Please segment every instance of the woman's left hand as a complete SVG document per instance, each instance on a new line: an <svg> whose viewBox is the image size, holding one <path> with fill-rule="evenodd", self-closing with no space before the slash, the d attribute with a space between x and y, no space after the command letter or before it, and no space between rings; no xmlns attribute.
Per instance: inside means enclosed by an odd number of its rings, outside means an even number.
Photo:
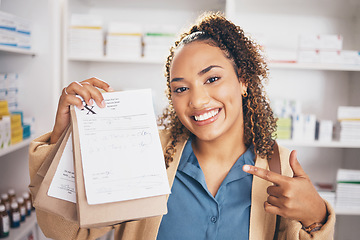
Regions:
<svg viewBox="0 0 360 240"><path fill-rule="evenodd" d="M283 217L293 219L301 222L306 227L314 223L325 223L327 216L327 209L324 201L317 192L310 179L299 163L296 156L296 151L292 151L289 158L290 165L294 173L293 177L284 176L264 169L249 165L244 165L243 170L248 173L252 174L270 182L274 183L274 185L268 187L267 192L269 195L266 202L263 204L266 212L282 216Z"/></svg>

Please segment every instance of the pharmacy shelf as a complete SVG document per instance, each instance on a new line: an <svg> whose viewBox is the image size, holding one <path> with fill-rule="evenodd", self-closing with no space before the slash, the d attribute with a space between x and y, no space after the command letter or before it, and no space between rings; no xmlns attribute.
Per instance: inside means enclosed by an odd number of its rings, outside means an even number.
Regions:
<svg viewBox="0 0 360 240"><path fill-rule="evenodd" d="M311 70L323 70L344 71L360 71L360 65L331 64L301 63L274 63L270 62L268 65L270 69L288 69ZM75 57L73 56L68 58L69 61L95 62L106 62L129 63L143 63L160 64L164 64L166 60L166 57L162 58L122 58L112 58L104 56L105 57Z"/></svg>
<svg viewBox="0 0 360 240"><path fill-rule="evenodd" d="M355 209L347 208L348 209L335 208L335 211L336 215L360 215L360 210L359 208Z"/></svg>
<svg viewBox="0 0 360 240"><path fill-rule="evenodd" d="M27 234L32 231L35 227L37 223L36 218L36 216L35 212L31 212L33 213L28 217L26 218L24 222L21 223L19 228L10 228L9 236L3 239L6 240L17 240L28 239Z"/></svg>
<svg viewBox="0 0 360 240"><path fill-rule="evenodd" d="M107 62L126 63L141 63L160 64L164 64L166 60L166 57L162 58L163 59L159 58L112 58L104 56L105 57L69 57L68 60L73 61L92 62Z"/></svg>
<svg viewBox="0 0 360 240"><path fill-rule="evenodd" d="M127 1L107 0L77 0L77 2L80 2L85 5L90 6L93 8L109 8L114 9L119 8L126 9L158 9L173 10L174 8L178 9L187 10L195 10L199 11L210 10L212 9L204 9L204 6L211 6L213 10L219 10L224 9L224 5L225 1L213 0L197 0L199 1L187 0L177 1L175 5L173 1L163 0L150 0L152 1L144 0Z"/></svg>
<svg viewBox="0 0 360 240"><path fill-rule="evenodd" d="M269 68L272 69L289 69L310 70L324 70L343 71L360 71L360 65L342 64L331 64L311 63L278 63L270 62L269 64Z"/></svg>
<svg viewBox="0 0 360 240"><path fill-rule="evenodd" d="M0 157L12 152L16 151L22 148L29 146L29 145L32 140L31 136L30 138L28 138L18 143L11 145L10 146L0 150Z"/></svg>
<svg viewBox="0 0 360 240"><path fill-rule="evenodd" d="M329 142L313 141L308 141L288 140L282 140L278 139L277 142L281 145L287 146L304 147L316 147L335 148L360 148L360 141L354 142L347 142L333 141Z"/></svg>
<svg viewBox="0 0 360 240"><path fill-rule="evenodd" d="M11 53L15 53L19 54L35 56L36 55L35 52L30 50L18 48L17 47L5 46L0 45L0 52Z"/></svg>

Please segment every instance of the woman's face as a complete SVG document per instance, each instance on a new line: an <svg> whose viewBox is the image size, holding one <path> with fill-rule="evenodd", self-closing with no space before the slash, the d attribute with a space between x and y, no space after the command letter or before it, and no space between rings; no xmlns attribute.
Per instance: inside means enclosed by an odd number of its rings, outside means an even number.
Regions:
<svg viewBox="0 0 360 240"><path fill-rule="evenodd" d="M179 48L175 51L173 60L170 69L170 81L171 95L174 108L179 119L185 127L201 140L210 141L218 138L227 134L239 134L243 133L243 124L242 95L246 90L245 84L239 80L232 63L229 59L225 57L223 51L219 48L200 41L195 41Z"/></svg>

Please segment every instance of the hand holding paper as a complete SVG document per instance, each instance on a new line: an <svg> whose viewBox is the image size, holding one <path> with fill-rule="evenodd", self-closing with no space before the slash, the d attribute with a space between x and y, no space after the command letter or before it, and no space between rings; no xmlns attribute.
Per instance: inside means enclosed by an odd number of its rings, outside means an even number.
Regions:
<svg viewBox="0 0 360 240"><path fill-rule="evenodd" d="M63 89L62 93L59 100L55 122L52 133L50 139L50 144L56 143L59 138L69 124L70 122L70 111L69 109L70 105L74 105L79 108L83 108L82 101L74 95L79 95L85 100L86 104L90 106L96 104L101 107L105 107L103 100L103 97L99 89L103 89L104 91L109 92L114 90L105 82L94 77L81 82L73 82Z"/></svg>

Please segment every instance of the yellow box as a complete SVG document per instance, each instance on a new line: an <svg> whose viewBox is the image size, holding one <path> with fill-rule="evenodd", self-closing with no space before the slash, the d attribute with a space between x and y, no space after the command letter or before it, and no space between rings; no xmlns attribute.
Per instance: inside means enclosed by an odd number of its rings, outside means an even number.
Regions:
<svg viewBox="0 0 360 240"><path fill-rule="evenodd" d="M22 136L18 137L11 138L11 145L22 142L23 140Z"/></svg>
<svg viewBox="0 0 360 240"><path fill-rule="evenodd" d="M278 118L277 125L277 132L276 130L277 138L280 139L291 139L291 133L292 123L291 118Z"/></svg>
<svg viewBox="0 0 360 240"><path fill-rule="evenodd" d="M8 102L5 100L0 100L0 115L7 115L11 114L9 112L8 106Z"/></svg>
<svg viewBox="0 0 360 240"><path fill-rule="evenodd" d="M21 114L11 114L11 126L12 130L14 128L21 128L22 126L21 118Z"/></svg>
<svg viewBox="0 0 360 240"><path fill-rule="evenodd" d="M12 128L11 131L11 144L15 144L22 141L23 139L23 128L21 127L19 128Z"/></svg>

